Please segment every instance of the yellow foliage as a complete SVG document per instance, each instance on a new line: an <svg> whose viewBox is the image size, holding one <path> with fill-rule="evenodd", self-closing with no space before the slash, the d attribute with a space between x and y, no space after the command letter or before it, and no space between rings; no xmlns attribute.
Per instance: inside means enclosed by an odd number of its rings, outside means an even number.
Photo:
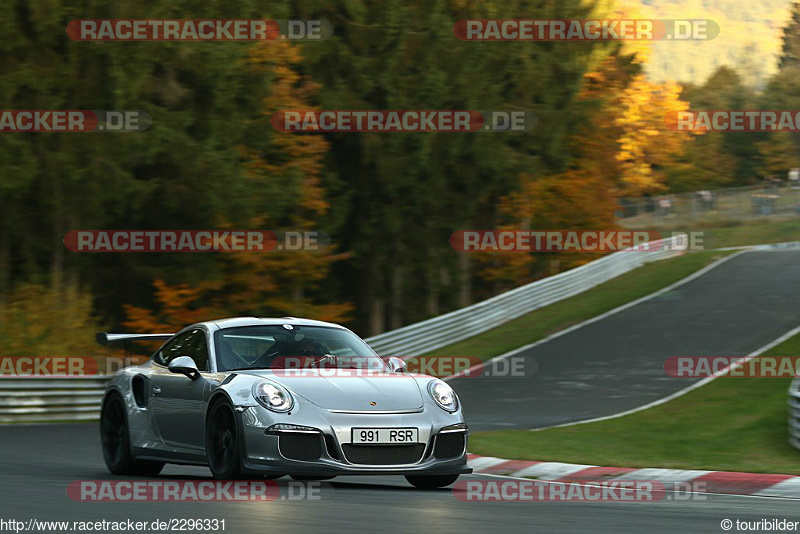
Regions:
<svg viewBox="0 0 800 534"><path fill-rule="evenodd" d="M586 119L573 133L570 142L576 156L570 169L554 175L536 178L525 175L520 176L520 190L501 199L500 212L504 222L496 230L565 230L574 229L611 230L615 228L616 195L636 195L661 189L666 178L658 169L662 166L674 163L691 136L665 129L664 116L670 111L682 111L689 109L689 104L679 99L681 87L673 83L657 84L648 81L644 75L632 75L619 56L609 55L584 76L584 83L576 101L580 103L593 103L596 110L585 115ZM488 280L516 285L546 273L576 266L597 257L596 253L558 253L497 252L476 254L482 277ZM621 7L607 15L614 18L637 18L637 12L627 7ZM623 54L636 54L641 62L648 52L648 45L623 50Z"/></svg>
<svg viewBox="0 0 800 534"><path fill-rule="evenodd" d="M787 171L791 168L798 166L798 152L790 132L773 132L768 140L757 142L756 144L764 162L764 169L767 174L775 178L785 179Z"/></svg>
<svg viewBox="0 0 800 534"><path fill-rule="evenodd" d="M645 75L637 75L625 89L620 99L620 110L615 119L615 124L620 127L621 133L618 139L619 149L615 157L621 165L620 181L623 194L630 196L639 196L646 193L662 190L665 177L656 168L675 163L677 157L683 153L686 143L692 138L689 133L669 130L665 127L664 118L667 113L685 111L689 109L689 103L679 99L681 88L676 82L656 83L648 81Z"/></svg>
<svg viewBox="0 0 800 534"><path fill-rule="evenodd" d="M92 298L89 293L73 287L68 287L61 291L52 290L39 285L28 284L20 286L0 299L0 356L85 356L104 355L104 351L95 341L95 334L101 330L92 314Z"/></svg>

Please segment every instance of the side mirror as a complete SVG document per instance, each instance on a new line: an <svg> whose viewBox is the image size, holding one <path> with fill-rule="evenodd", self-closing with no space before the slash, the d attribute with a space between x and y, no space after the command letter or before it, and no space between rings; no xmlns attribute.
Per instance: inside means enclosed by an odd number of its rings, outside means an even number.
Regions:
<svg viewBox="0 0 800 534"><path fill-rule="evenodd" d="M200 372L194 360L188 356L181 356L174 359L167 365L170 372L183 374L193 380L195 380L200 377Z"/></svg>
<svg viewBox="0 0 800 534"><path fill-rule="evenodd" d="M391 372L402 373L407 372L407 365L405 361L397 357L390 357L387 362Z"/></svg>

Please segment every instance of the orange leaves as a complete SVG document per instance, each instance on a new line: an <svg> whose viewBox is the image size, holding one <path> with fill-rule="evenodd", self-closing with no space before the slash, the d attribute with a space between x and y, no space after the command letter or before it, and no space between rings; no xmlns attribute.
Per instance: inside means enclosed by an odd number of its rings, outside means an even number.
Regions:
<svg viewBox="0 0 800 534"><path fill-rule="evenodd" d="M536 231L578 229L595 229L609 230L615 228L614 216L615 200L607 181L593 171L571 169L559 174L535 180L526 174L521 177L521 189L501 199L498 213L509 223L497 226L496 230L532 230ZM597 257L597 253L566 253L562 254L515 252L481 252L476 257L483 266L481 273L486 280L510 282L514 286L533 278L557 264L557 270L568 268Z"/></svg>
<svg viewBox="0 0 800 534"><path fill-rule="evenodd" d="M265 307L278 313L338 321L345 320L353 306L349 304L317 304L308 296L329 273L331 263L342 259L343 255L335 255L332 248L324 251L305 251L262 253L241 253L234 256L238 266L234 268L244 276L237 276L237 283L244 289L238 299L243 306L250 308ZM250 152L248 165L251 179L262 179L285 185L285 189L297 192L295 204L282 219L285 227L271 229L304 230L319 229L320 217L326 214L330 207L320 177L323 170L323 159L329 148L329 143L320 135L272 131L269 143L258 153ZM296 70L302 59L297 47L287 42L272 42L255 45L250 52L249 63L254 70L269 69L273 77L269 92L263 101L265 116L280 110L317 110L312 101L320 87L308 77L300 76ZM268 225L275 222L268 213L253 220L253 225Z"/></svg>
<svg viewBox="0 0 800 534"><path fill-rule="evenodd" d="M276 315L304 317L324 321L340 323L349 320L351 314L354 309L352 303L313 304L307 301L300 301L293 299L282 297L268 298L267 303L271 309L277 310Z"/></svg>
<svg viewBox="0 0 800 534"><path fill-rule="evenodd" d="M248 166L252 178L257 178L265 173L267 179L290 183L295 181L300 193L298 210L294 210L294 223L307 228L314 217L324 214L329 209L319 177L323 168L323 158L329 148L329 144L321 135L301 135L286 132L272 131L269 144L259 153L250 152ZM302 58L296 46L284 41L259 43L250 50L248 65L255 71L267 70L273 75L270 89L263 101L264 114L268 116L279 110L316 110L311 101L319 86L308 77L300 76L296 70Z"/></svg>
<svg viewBox="0 0 800 534"><path fill-rule="evenodd" d="M177 330L189 324L210 319L212 314L209 308L200 306L198 301L202 300L204 292L202 288L193 288L186 284L181 284L170 286L160 279L155 279L153 283L156 299L160 308L157 312L125 304L124 308L127 319L123 322L124 326L134 332L155 332Z"/></svg>
<svg viewBox="0 0 800 534"><path fill-rule="evenodd" d="M322 251L304 251L232 252L219 257L220 281L208 281L200 287L191 287L185 284L171 286L160 280L153 281L159 308L157 312L125 305L127 319L125 326L140 332L179 327L215 316L254 315L291 315L345 322L353 306L348 303L315 303L314 293L318 286L328 275L331 263L345 258L332 248ZM322 183L323 159L330 146L323 136L279 132L271 129L265 146L239 148L244 160L244 177L254 185L252 191L263 211L250 219L249 229L308 231L319 229L320 219L330 208ZM276 111L289 109L314 110L313 97L320 86L298 72L302 57L297 46L285 41L272 41L251 46L246 63L253 72L262 72L269 81L269 87L262 101L264 114L267 118ZM275 193L286 196L276 202Z"/></svg>
<svg viewBox="0 0 800 534"><path fill-rule="evenodd" d="M328 320L345 320L352 306L348 304L315 304L309 295L329 273L331 262L343 259L331 250L260 253L238 253L234 255L235 286L241 289L235 300L246 309L267 309L276 314L303 316ZM323 136L272 131L268 144L259 151L249 153L248 169L250 178L280 184L284 190L293 192L295 203L281 219L284 223L280 229L274 226L275 218L266 213L252 221L255 226L268 227L274 230L315 230L319 228L320 218L330 209L321 180L323 160L330 146ZM279 110L316 110L313 101L320 86L309 78L298 73L298 66L303 59L297 47L287 42L269 42L255 45L250 52L248 63L255 71L270 71L272 79L269 92L263 100L264 114L268 116Z"/></svg>

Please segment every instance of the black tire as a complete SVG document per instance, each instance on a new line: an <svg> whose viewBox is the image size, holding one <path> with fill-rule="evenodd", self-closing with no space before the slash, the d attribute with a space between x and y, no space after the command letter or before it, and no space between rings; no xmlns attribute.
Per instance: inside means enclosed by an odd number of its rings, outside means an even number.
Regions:
<svg viewBox="0 0 800 534"><path fill-rule="evenodd" d="M457 480L459 476L457 473L453 475L405 475L406 480L415 487L419 489L436 489L451 485Z"/></svg>
<svg viewBox="0 0 800 534"><path fill-rule="evenodd" d="M230 403L221 400L214 403L209 410L206 423L206 454L209 467L214 478L228 480L245 478L241 463L241 448L240 438L241 434L238 420Z"/></svg>
<svg viewBox="0 0 800 534"><path fill-rule="evenodd" d="M110 472L114 474L124 475L157 476L163 468L165 462L138 460L131 454L126 409L122 398L118 393L114 392L108 395L103 404L100 421L101 444L104 460Z"/></svg>
<svg viewBox="0 0 800 534"><path fill-rule="evenodd" d="M323 476L305 475L290 475L293 480L298 481L323 481L333 479L336 475Z"/></svg>

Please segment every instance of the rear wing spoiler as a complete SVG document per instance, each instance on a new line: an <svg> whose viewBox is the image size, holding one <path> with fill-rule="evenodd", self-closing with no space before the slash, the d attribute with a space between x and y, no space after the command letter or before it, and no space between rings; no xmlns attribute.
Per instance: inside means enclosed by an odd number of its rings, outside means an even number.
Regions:
<svg viewBox="0 0 800 534"><path fill-rule="evenodd" d="M138 341L167 340L173 337L174 333L142 334L118 334L103 332L96 333L96 339L99 344L105 346L112 343Z"/></svg>

